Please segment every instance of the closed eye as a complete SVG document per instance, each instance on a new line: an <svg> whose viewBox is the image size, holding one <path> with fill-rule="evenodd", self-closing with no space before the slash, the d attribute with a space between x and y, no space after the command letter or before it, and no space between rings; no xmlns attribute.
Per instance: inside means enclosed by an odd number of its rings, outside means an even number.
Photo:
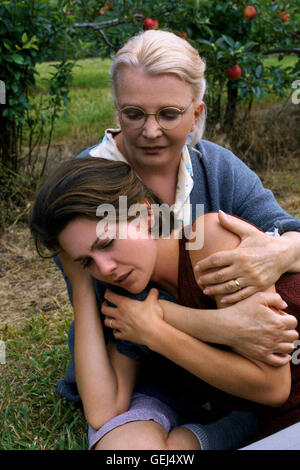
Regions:
<svg viewBox="0 0 300 470"><path fill-rule="evenodd" d="M83 268L84 269L88 268L91 264L92 264L93 260L92 258L88 258L84 259L81 263L81 265Z"/></svg>
<svg viewBox="0 0 300 470"><path fill-rule="evenodd" d="M91 266L91 265L94 261L91 257L87 257L81 261L81 266L85 269ZM114 240L112 239L107 241L106 241L104 245L102 244L99 246L95 248L98 248L100 250L106 249L107 248L112 245L112 244Z"/></svg>

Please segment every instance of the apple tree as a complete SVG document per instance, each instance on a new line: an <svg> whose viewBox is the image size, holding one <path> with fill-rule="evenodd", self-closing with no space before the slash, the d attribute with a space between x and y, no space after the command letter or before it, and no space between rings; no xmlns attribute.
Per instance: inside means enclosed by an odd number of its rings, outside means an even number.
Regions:
<svg viewBox="0 0 300 470"><path fill-rule="evenodd" d="M296 28L299 17L296 0L287 1L283 0L245 0L241 1L229 0L170 0L160 1L146 0L142 2L134 0L111 0L102 2L99 10L99 3L93 0L77 1L77 6L74 12L74 25L84 31L86 39L92 32L94 42L96 34L101 44L98 48L105 56L115 51L131 36L144 29L164 29L172 31L188 40L206 60L208 85L206 100L210 122L218 123L225 129L232 128L240 103L246 110L245 118L250 111L254 98L260 99L264 93L271 93L282 96L290 89L299 71L299 62L293 67L282 68L278 65L266 65L265 58L272 54L280 54L279 59L290 54L299 54L300 49L296 45L299 38Z"/></svg>

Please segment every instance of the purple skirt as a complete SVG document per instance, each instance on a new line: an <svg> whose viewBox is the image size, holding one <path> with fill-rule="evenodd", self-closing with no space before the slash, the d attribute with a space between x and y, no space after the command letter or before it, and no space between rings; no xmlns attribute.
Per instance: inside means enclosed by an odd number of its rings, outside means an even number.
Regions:
<svg viewBox="0 0 300 470"><path fill-rule="evenodd" d="M180 421L178 415L167 405L155 398L139 393L134 393L132 399L129 411L115 417L106 423L100 428L96 430L90 426L88 430L89 446L90 451L96 443L106 434L117 427L133 421L143 421L152 420L162 425L168 433L173 427L178 426Z"/></svg>

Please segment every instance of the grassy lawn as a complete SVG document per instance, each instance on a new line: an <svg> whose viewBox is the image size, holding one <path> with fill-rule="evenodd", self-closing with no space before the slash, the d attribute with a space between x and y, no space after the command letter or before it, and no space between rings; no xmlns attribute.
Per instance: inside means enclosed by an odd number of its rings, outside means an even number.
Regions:
<svg viewBox="0 0 300 470"><path fill-rule="evenodd" d="M6 343L6 364L0 364L1 382L0 386L1 402L1 415L0 450L66 450L87 449L87 427L81 411L57 396L54 392L55 385L63 376L69 357L66 340L66 334L69 323L73 320L71 311L58 305L57 315L52 312L50 317L42 313L31 315L31 319L20 328L14 326L3 328L0 336Z"/></svg>
<svg viewBox="0 0 300 470"><path fill-rule="evenodd" d="M105 129L114 125L114 113L109 73L111 62L110 60L93 59L79 60L73 70L73 76L72 85L69 96L70 101L66 115L63 113L56 123L53 136L53 141L66 141L69 139L82 139L93 142L101 138ZM45 79L49 78L51 73L56 72L51 63L44 63L37 66L37 70L39 74L37 77L37 89L34 91L37 99L41 93L47 93L47 82Z"/></svg>

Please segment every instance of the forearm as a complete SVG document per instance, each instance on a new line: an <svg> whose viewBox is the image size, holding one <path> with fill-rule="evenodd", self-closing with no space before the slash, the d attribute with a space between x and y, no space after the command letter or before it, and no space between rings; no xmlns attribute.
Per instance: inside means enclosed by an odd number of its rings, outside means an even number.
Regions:
<svg viewBox="0 0 300 470"><path fill-rule="evenodd" d="M101 421L106 422L118 413L118 387L116 374L112 366L105 341L102 327L98 312L95 293L92 286L87 283L77 283L73 288L73 297L75 328L75 341L74 347L76 380L80 396L81 396L87 420L92 426L97 413L101 410ZM99 421L99 417L97 417L97 424Z"/></svg>
<svg viewBox="0 0 300 470"><path fill-rule="evenodd" d="M232 326L229 321L231 317L229 313L229 309L215 309L198 309L186 307L166 300L158 300L164 312L164 319L168 324L181 331L205 342L220 344L231 346L232 334Z"/></svg>
<svg viewBox="0 0 300 470"><path fill-rule="evenodd" d="M151 344L148 345L151 349L161 354L211 385L227 393L246 399L271 406L278 406L286 400L289 393L290 381L289 369L284 368L273 368L253 362L230 351L224 351L202 342L178 330L162 321Z"/></svg>
<svg viewBox="0 0 300 470"><path fill-rule="evenodd" d="M285 232L281 237L282 240L287 241L287 247L285 251L286 255L284 258L285 262L283 272L300 272L300 232Z"/></svg>

